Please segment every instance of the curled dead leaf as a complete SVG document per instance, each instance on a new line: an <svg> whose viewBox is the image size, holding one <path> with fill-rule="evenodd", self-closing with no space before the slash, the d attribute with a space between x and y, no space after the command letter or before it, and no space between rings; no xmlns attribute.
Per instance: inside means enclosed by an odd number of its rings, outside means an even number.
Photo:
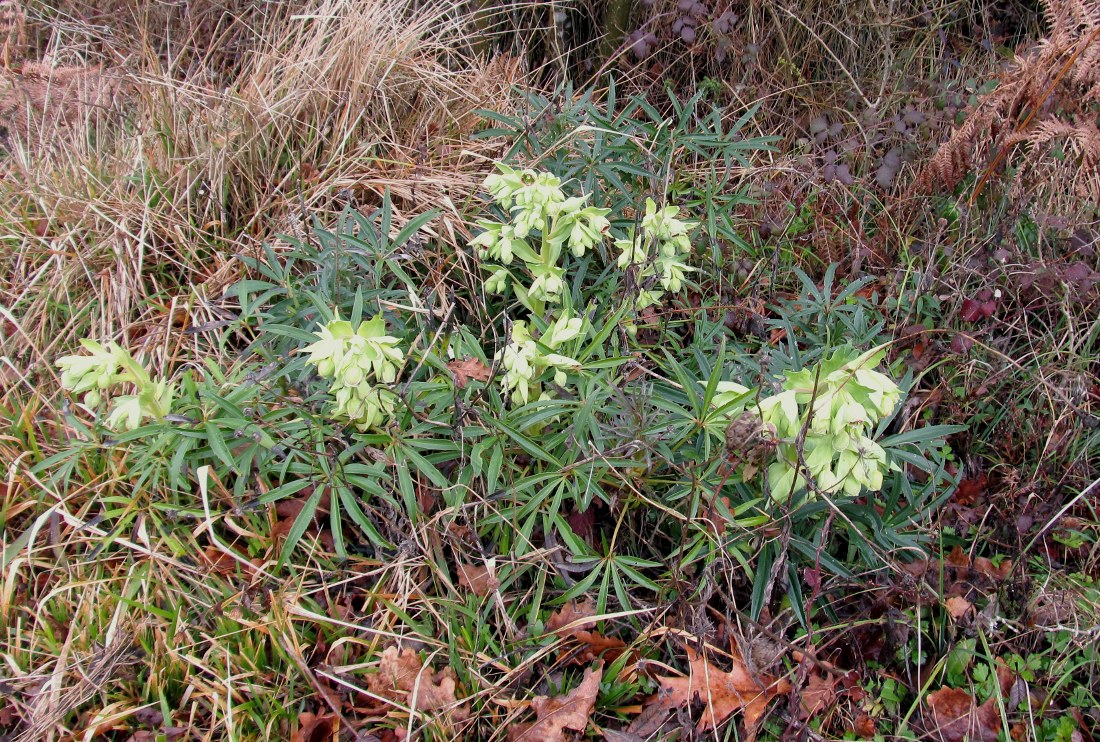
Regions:
<svg viewBox="0 0 1100 742"><path fill-rule="evenodd" d="M491 370L477 358L468 357L462 360L451 360L447 365L454 379L456 387L460 389L464 389L471 379L486 382L490 379Z"/></svg>
<svg viewBox="0 0 1100 742"><path fill-rule="evenodd" d="M877 724L874 718L868 714L865 710L860 710L857 715L856 719L852 722L852 731L857 737L865 739L873 738L877 733Z"/></svg>
<svg viewBox="0 0 1100 742"><path fill-rule="evenodd" d="M459 584L465 587L479 597L484 597L499 587L499 580L491 574L487 565L480 565L468 564L460 561L456 563L458 574Z"/></svg>
<svg viewBox="0 0 1100 742"><path fill-rule="evenodd" d="M998 581L1002 581L1008 578L1012 571L1013 567L1013 561L1006 559L1002 560L999 565L994 565L993 561L984 557L978 557L973 560L973 570L978 573L991 580Z"/></svg>
<svg viewBox="0 0 1100 742"><path fill-rule="evenodd" d="M538 718L534 723L515 725L509 729L509 742L566 742L565 729L582 733L587 726L599 691L603 662L585 670L581 683L566 695L553 697L536 697L531 704Z"/></svg>
<svg viewBox="0 0 1100 742"><path fill-rule="evenodd" d="M545 625L547 630L562 638L574 639L582 645L579 651L570 653L570 663L583 664L600 659L613 661L626 650L626 643L617 637L607 637L598 632L589 630L597 622L583 620L595 615L596 609L595 603L590 598L579 602L571 601L549 617Z"/></svg>
<svg viewBox="0 0 1100 742"><path fill-rule="evenodd" d="M432 711L449 710L453 720L467 719L469 711L464 704L460 706L456 697L456 679L454 671L449 667L435 673L430 666L425 667L416 651L410 648L400 651L395 647L389 647L383 651L378 673L367 676L367 686L371 692L381 697L406 706L415 711Z"/></svg>
<svg viewBox="0 0 1100 742"><path fill-rule="evenodd" d="M668 701L671 706L691 704L697 699L705 704L705 710L697 728L702 731L716 727L738 709L743 709L746 731L745 739L751 742L755 737L755 725L764 714L771 698L790 692L791 685L785 678L773 678L762 674L754 678L740 657L734 657L731 670L726 672L712 665L703 657L688 649L690 671L687 678L658 676L662 689L669 692Z"/></svg>
<svg viewBox="0 0 1100 742"><path fill-rule="evenodd" d="M290 736L291 742L330 742L333 738L334 732L338 725L334 714L327 714L319 715L308 712L302 712L298 718L298 727Z"/></svg>

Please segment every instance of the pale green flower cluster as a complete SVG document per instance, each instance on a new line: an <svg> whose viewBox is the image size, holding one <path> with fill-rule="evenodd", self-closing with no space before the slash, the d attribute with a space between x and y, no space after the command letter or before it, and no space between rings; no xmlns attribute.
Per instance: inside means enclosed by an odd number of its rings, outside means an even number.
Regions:
<svg viewBox="0 0 1100 742"><path fill-rule="evenodd" d="M484 186L496 203L511 214L507 224L491 220L477 221L482 231L469 242L489 272L484 284L486 292L502 294L513 288L519 301L535 316L545 316L547 305L567 303L565 269L560 263L566 249L578 258L600 245L610 232L609 210L589 205L586 197L567 197L561 180L551 173L516 169L497 163L498 172L487 177ZM683 286L686 273L692 270L682 259L691 252L689 233L696 223L680 220L678 206L658 209L653 199L647 199L644 217L640 220L640 237L615 242L622 253L617 263L621 269L633 264L640 293L635 308L641 309L659 302L666 291L678 292ZM580 366L576 360L557 352L559 345L578 336L583 330L582 320L566 312L539 338L534 337L527 321L514 322L509 343L497 356L503 366L502 383L514 405L553 396L543 385L551 372L558 387L568 380L567 370ZM518 280L513 267L518 260L531 280L528 286Z"/></svg>
<svg viewBox="0 0 1100 742"><path fill-rule="evenodd" d="M551 379L559 387L565 387L568 381L567 372L580 367L579 361L556 352L563 344L582 336L586 331L584 319L565 313L538 338L532 335L527 322L520 320L513 323L509 344L496 355L503 370L502 384L508 393L510 401L515 407L526 404L533 399L542 400L550 399L554 396L551 390L544 387L544 383Z"/></svg>
<svg viewBox="0 0 1100 742"><path fill-rule="evenodd" d="M884 475L890 468L885 450L870 437L877 422L893 413L902 393L893 379L873 369L882 359L884 351L872 351L859 355L851 349L840 349L817 366L786 374L781 392L760 400L756 409L767 429L773 433L777 444L774 461L768 467L769 483L773 499L784 501L793 493L807 489L806 472L811 476L815 491L858 496L864 488L875 492L882 488ZM718 407L749 390L745 387L724 381L713 403ZM806 434L802 449L804 470L799 459L798 439L805 426ZM731 418L747 406L743 402L728 412Z"/></svg>
<svg viewBox="0 0 1100 742"><path fill-rule="evenodd" d="M384 317L380 314L354 328L351 322L337 318L322 327L318 335L320 339L303 350L310 355L306 363L314 365L321 377L332 380L330 391L335 398L334 415L348 419L361 431L379 426L392 417L397 399L395 394L385 386L395 381L404 358L398 338L387 335Z"/></svg>
<svg viewBox="0 0 1100 742"><path fill-rule="evenodd" d="M105 345L86 339L80 341L87 354L64 356L55 363L62 370L61 381L63 388L75 395L83 395L83 403L90 408L99 408L105 393L120 384L132 384L137 393L112 397L106 424L113 429L130 430L137 428L146 418L161 419L169 414L175 390L166 380L154 381L146 370L134 360L130 353L113 341Z"/></svg>
<svg viewBox="0 0 1100 742"><path fill-rule="evenodd" d="M659 209L652 198L647 198L644 215L641 221L641 235L632 232L627 239L617 240L615 245L621 251L617 262L618 268L625 269L631 265L635 266L637 284L642 287L638 297L636 308L640 309L660 303L665 291L675 293L681 291L686 273L694 270L681 259L691 253L689 233L698 224L678 219L679 207L674 205Z"/></svg>
<svg viewBox="0 0 1100 742"><path fill-rule="evenodd" d="M517 258L524 263L531 277L530 287L516 285L517 293L525 304L539 313L544 305L560 303L565 289L564 268L559 263L564 247L579 258L602 241L610 226L607 216L611 210L586 205L587 197L567 197L558 178L550 173L527 170L519 171L498 163L499 173L488 176L484 185L495 201L511 213L511 222L504 224L489 220L479 220L478 225L483 231L469 243L477 249L479 259L511 266ZM504 293L515 280L510 268L487 266L493 272L485 282L485 289L491 293Z"/></svg>

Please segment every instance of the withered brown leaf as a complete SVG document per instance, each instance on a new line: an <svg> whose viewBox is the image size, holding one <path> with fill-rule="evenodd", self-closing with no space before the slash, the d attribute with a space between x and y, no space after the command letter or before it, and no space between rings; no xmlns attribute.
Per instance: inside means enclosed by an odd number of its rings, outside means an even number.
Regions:
<svg viewBox="0 0 1100 742"><path fill-rule="evenodd" d="M973 611L973 604L968 600L959 596L951 596L946 600L945 605L950 616L957 621L959 621Z"/></svg>
<svg viewBox="0 0 1100 742"><path fill-rule="evenodd" d="M383 651L378 673L367 676L367 688L376 695L420 711L433 711L449 708L453 719L458 720L468 717L468 708L459 705L456 696L456 679L454 671L449 667L437 672L430 667L425 668L417 652L409 647L401 651L394 647L389 647Z"/></svg>
<svg viewBox="0 0 1100 742"><path fill-rule="evenodd" d="M333 737L333 732L338 726L335 714L325 714L319 715L308 712L302 712L298 718L298 729L292 732L290 736L291 742L330 742Z"/></svg>
<svg viewBox="0 0 1100 742"><path fill-rule="evenodd" d="M626 648L626 644L623 640L613 637L606 637L599 633L590 629L597 622L583 620L595 615L596 609L595 602L590 599L586 599L580 602L571 601L549 617L546 622L546 629L562 638L571 638L584 645L579 652L573 654L571 662L578 664L585 663L599 658L612 660L621 655Z"/></svg>
<svg viewBox="0 0 1100 742"><path fill-rule="evenodd" d="M458 561L456 563L458 574L459 584L465 587L479 597L484 597L500 586L499 580L490 573L488 566L471 564Z"/></svg>
<svg viewBox="0 0 1100 742"><path fill-rule="evenodd" d="M459 389L464 389L471 379L486 382L490 379L491 370L477 358L467 357L462 360L451 360L447 365L454 378L455 384Z"/></svg>
<svg viewBox="0 0 1100 742"><path fill-rule="evenodd" d="M944 687L939 690L929 693L926 699L929 710L927 719L930 727L928 731L942 742L962 742L967 739L973 742L994 742L998 741L1001 724L1000 717L993 699L979 706L971 695L964 690Z"/></svg>
<svg viewBox="0 0 1100 742"><path fill-rule="evenodd" d="M662 688L669 691L669 705L683 705L692 703L697 698L706 705L697 728L702 731L716 727L738 709L743 709L746 729L746 739L750 742L755 738L755 724L764 714L771 698L790 692L790 683L784 678L774 678L761 674L758 679L751 674L740 657L735 657L730 671L726 672L712 665L703 657L688 649L690 672L687 678L657 676Z"/></svg>
<svg viewBox="0 0 1100 742"><path fill-rule="evenodd" d="M581 601L570 601L548 618L545 625L546 630L562 637L571 636L575 631L593 627L597 621L584 621L570 628L564 628L574 623L595 615L596 606L593 600L587 598Z"/></svg>
<svg viewBox="0 0 1100 742"><path fill-rule="evenodd" d="M822 713L830 707L836 698L836 688L837 680L831 675L815 673L809 675L806 683L801 692L801 704L800 717L804 720L812 718Z"/></svg>
<svg viewBox="0 0 1100 742"><path fill-rule="evenodd" d="M509 742L566 742L565 729L580 732L586 728L599 691L603 663L601 662L586 670L580 684L564 696L550 697L537 697L531 702L537 716L537 721L531 724L515 725L509 729Z"/></svg>

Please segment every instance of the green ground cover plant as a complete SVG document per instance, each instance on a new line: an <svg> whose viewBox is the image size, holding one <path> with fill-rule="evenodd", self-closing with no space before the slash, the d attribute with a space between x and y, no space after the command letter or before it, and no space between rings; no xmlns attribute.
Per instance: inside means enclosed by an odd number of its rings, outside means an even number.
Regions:
<svg viewBox="0 0 1100 742"><path fill-rule="evenodd" d="M0 733L16 739L804 739L1077 740L1095 732L1100 706L1096 672L1098 397L1095 203L1091 203L1089 64L1100 16L1090 2L1047 2L1043 13L974 2L902 3L870 25L838 5L657 3L616 8L597 60L578 45L600 8L420 6L402 2L323 0L309 6L241 3L229 19L197 4L103 14L66 2L29 9L9 35L0 74L3 282L0 298L0 452L0 626L3 632Z"/></svg>

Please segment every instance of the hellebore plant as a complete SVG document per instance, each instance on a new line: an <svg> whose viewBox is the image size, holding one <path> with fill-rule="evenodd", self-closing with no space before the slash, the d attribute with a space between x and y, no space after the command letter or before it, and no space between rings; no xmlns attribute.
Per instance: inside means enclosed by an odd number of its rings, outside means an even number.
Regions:
<svg viewBox="0 0 1100 742"><path fill-rule="evenodd" d="M92 409L98 408L107 392L120 384L132 384L136 393L113 397L106 421L108 427L118 430L134 430L147 418L158 420L169 414L175 390L166 380L154 381L146 370L124 349L112 341L105 346L94 341L85 339L80 341L87 354L65 356L55 362L62 371L61 380L63 388L75 395L83 395L83 404Z"/></svg>
<svg viewBox="0 0 1100 742"><path fill-rule="evenodd" d="M487 176L484 186L494 201L511 215L508 223L479 219L480 233L470 241L489 276L483 281L486 292L502 294L513 287L519 301L536 317L545 316L547 306L566 302L566 277L562 259L566 249L578 258L601 244L610 232L609 209L588 205L587 196L567 197L561 180L551 173L516 169L497 163L498 172ZM624 270L632 266L638 292L633 299L635 311L659 303L666 291L680 292L686 273L693 270L682 259L691 252L690 232L697 224L679 219L677 205L660 209L650 197L640 222L640 235L631 228L629 238L615 241L621 253L617 265ZM512 403L520 406L534 399L549 399L553 394L543 386L551 370L558 387L567 382L567 370L579 366L576 360L555 352L560 344L579 335L583 322L565 312L539 340L532 336L528 320L514 322L509 343L497 356L505 370L500 380ZM514 265L521 261L530 280L529 286L518 280Z"/></svg>
<svg viewBox="0 0 1100 742"><path fill-rule="evenodd" d="M531 334L526 321L518 320L513 323L510 343L496 354L504 371L502 383L513 406L521 406L534 399L543 400L553 398L553 392L542 385L551 379L559 387L564 387L568 381L567 371L579 368L580 364L576 359L554 352L567 342L581 336L585 331L584 319L565 313L537 339Z"/></svg>
<svg viewBox="0 0 1100 742"><path fill-rule="evenodd" d="M900 399L900 389L894 381L873 369L882 359L884 351L876 349L860 354L849 348L841 348L814 367L786 373L781 392L763 399L755 406L749 398L723 412L732 419L743 410L755 411L760 416L763 428L776 441L775 457L768 467L768 478L772 499L783 502L792 494L805 490L856 497L864 489L875 491L882 489L884 473L894 467L888 462L885 450L870 437L878 422L892 413ZM732 382L721 382L713 403L719 408L749 390ZM799 442L804 427L806 432L800 461Z"/></svg>
<svg viewBox="0 0 1100 742"><path fill-rule="evenodd" d="M399 338L387 335L384 317L380 314L354 328L351 322L336 318L321 328L318 341L302 349L310 355L306 362L315 366L320 377L333 380L330 391L335 398L333 413L339 417L345 417L361 431L381 425L391 417L395 409L396 395L383 385L394 383L405 355L399 346Z"/></svg>
<svg viewBox="0 0 1100 742"><path fill-rule="evenodd" d="M632 231L627 239L616 240L615 245L621 251L617 264L621 270L633 265L636 272L636 282L641 289L637 299L635 309L640 310L660 302L665 291L676 293L682 289L685 273L695 270L683 262L681 258L690 254L692 248L688 234L698 223L678 220L679 208L674 205L659 209L652 198L647 198L644 216L641 221L641 236Z"/></svg>
<svg viewBox="0 0 1100 742"><path fill-rule="evenodd" d="M503 224L489 220L479 220L478 224L484 231L471 241L482 261L494 261L510 267L518 257L533 278L529 287L523 288L508 267L485 266L492 273L485 283L485 289L491 293L505 293L510 285L514 287L518 298L533 314L542 315L547 304L560 304L565 289L564 268L558 264L565 248L578 258L602 242L610 226L607 216L611 210L586 205L587 197L567 197L558 178L550 173L531 170L518 171L498 163L500 173L489 175L484 184L494 200L511 214L511 223Z"/></svg>

